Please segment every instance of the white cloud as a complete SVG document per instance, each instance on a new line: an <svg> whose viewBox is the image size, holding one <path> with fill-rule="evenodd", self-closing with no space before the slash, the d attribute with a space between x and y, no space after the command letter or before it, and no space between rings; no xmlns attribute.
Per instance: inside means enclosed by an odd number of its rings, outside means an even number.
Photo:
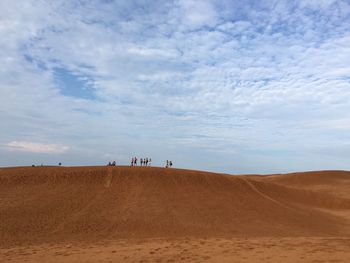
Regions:
<svg viewBox="0 0 350 263"><path fill-rule="evenodd" d="M178 56L179 54L177 51L173 50L164 50L152 48L148 48L132 47L130 49L129 47L126 51L131 54L136 55L148 57L159 57L157 56L168 58L174 58Z"/></svg>
<svg viewBox="0 0 350 263"><path fill-rule="evenodd" d="M192 29L204 26L212 26L216 24L218 20L217 13L214 6L211 1L205 0L180 0L179 3L180 11L183 15L183 21L185 25Z"/></svg>
<svg viewBox="0 0 350 263"><path fill-rule="evenodd" d="M11 150L35 153L59 154L60 154L64 153L68 151L70 147L62 145L54 144L46 144L29 142L21 141L11 141L6 144L6 147Z"/></svg>

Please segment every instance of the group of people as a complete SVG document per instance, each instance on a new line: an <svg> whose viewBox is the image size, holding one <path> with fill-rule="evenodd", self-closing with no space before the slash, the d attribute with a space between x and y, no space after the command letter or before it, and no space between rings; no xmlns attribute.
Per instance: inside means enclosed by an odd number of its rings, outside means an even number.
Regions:
<svg viewBox="0 0 350 263"><path fill-rule="evenodd" d="M140 158L140 166L151 166L152 160L151 158ZM133 157L131 160L131 166L137 166L138 164L138 159L137 157ZM173 166L173 162L170 160L166 160L166 163L165 168L171 168ZM107 163L107 166L116 166L116 162L115 161Z"/></svg>
<svg viewBox="0 0 350 263"><path fill-rule="evenodd" d="M33 164L30 166L34 167L38 166L43 167L44 165L43 164L37 165ZM62 163L60 162L59 161L58 166L62 166Z"/></svg>
<svg viewBox="0 0 350 263"><path fill-rule="evenodd" d="M152 159L150 158L140 158L140 166L151 166ZM131 166L137 166L137 161L138 161L137 157L133 157L131 161Z"/></svg>
<svg viewBox="0 0 350 263"><path fill-rule="evenodd" d="M116 166L116 161L112 161L114 162L109 162L107 166Z"/></svg>
<svg viewBox="0 0 350 263"><path fill-rule="evenodd" d="M171 160L169 161L170 160L166 160L166 164L165 168L171 168L173 164Z"/></svg>

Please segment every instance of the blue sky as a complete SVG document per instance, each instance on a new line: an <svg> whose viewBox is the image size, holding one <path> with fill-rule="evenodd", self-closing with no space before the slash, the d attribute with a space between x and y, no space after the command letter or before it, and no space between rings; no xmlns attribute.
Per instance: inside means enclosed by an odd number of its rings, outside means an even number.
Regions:
<svg viewBox="0 0 350 263"><path fill-rule="evenodd" d="M171 159L177 167L232 173L274 173L307 170L334 169L350 169L350 2L344 0L266 1L196 1L192 0L160 1L28 0L0 1L0 166L29 165L33 163L77 165L103 164L113 160L121 164L129 164L131 156L152 157L154 165L163 166L166 159Z"/></svg>

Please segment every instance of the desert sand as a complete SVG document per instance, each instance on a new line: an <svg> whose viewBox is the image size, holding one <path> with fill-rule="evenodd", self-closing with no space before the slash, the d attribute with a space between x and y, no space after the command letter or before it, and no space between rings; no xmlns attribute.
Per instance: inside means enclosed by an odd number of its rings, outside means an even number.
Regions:
<svg viewBox="0 0 350 263"><path fill-rule="evenodd" d="M187 170L144 167L118 167L28 167L0 169L0 262L226 262L350 262L350 171L324 171L264 176L254 175L229 175Z"/></svg>

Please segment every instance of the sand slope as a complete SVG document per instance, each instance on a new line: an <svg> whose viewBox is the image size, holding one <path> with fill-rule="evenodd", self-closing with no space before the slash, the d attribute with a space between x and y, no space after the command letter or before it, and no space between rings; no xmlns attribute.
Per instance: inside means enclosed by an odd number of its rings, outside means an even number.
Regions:
<svg viewBox="0 0 350 263"><path fill-rule="evenodd" d="M142 167L28 167L26 168L5 168L0 170L0 246L8 246L12 244L83 240L116 239L120 238L205 237L263 237L350 236L350 195L350 172L332 171L266 176L262 177L250 176L234 176L186 170ZM334 192L339 187L341 194Z"/></svg>

